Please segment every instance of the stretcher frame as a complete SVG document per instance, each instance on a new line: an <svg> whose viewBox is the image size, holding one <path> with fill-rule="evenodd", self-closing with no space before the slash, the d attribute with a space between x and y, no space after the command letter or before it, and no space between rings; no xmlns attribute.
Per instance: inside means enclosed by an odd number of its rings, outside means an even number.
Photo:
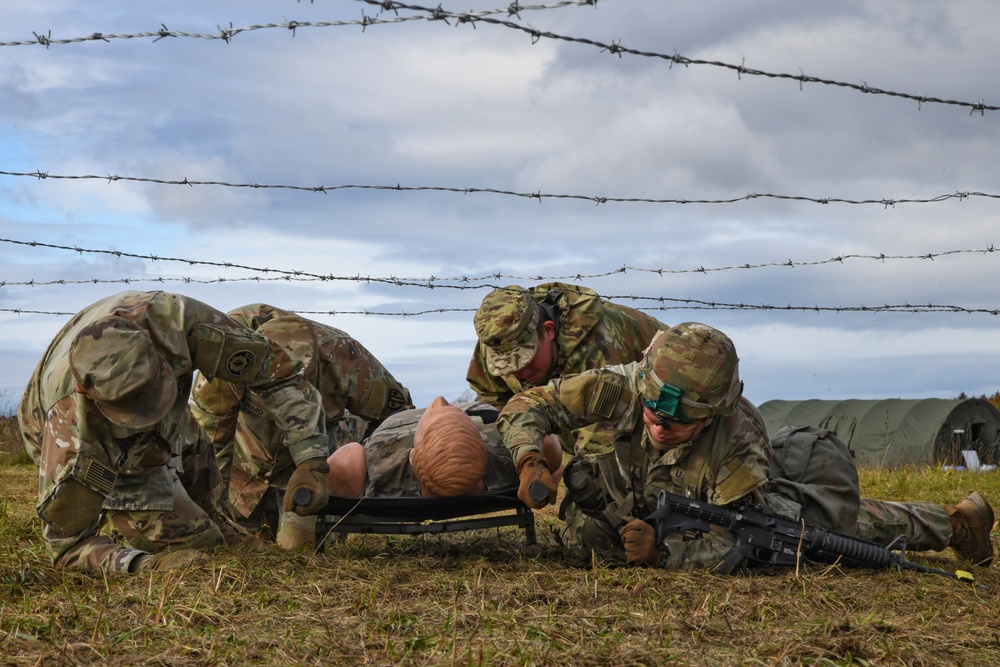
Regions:
<svg viewBox="0 0 1000 667"><path fill-rule="evenodd" d="M370 534L438 534L507 526L523 528L528 546L537 543L533 512L516 497L517 488L508 488L475 495L452 497L379 497L353 498L331 497L326 507L316 515L317 544L322 544L329 534L365 533Z"/></svg>

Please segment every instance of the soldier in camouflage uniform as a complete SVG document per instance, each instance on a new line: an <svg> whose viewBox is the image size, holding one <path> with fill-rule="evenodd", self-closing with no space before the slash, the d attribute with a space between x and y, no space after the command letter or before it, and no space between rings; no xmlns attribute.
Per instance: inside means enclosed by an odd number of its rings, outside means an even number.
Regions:
<svg viewBox="0 0 1000 667"><path fill-rule="evenodd" d="M89 571L129 572L177 567L206 559L202 551L226 544L222 532L210 517L219 498L219 475L210 441L191 419L187 404L193 372L259 388L267 395L262 408L287 425L287 439L301 468L295 484L325 491L327 438L320 428L321 406L317 395L298 373L300 367L263 338L206 304L180 295L153 291L119 293L83 309L57 334L37 366L20 403L17 416L27 452L39 466L39 515L48 552L54 564ZM320 507L299 507L295 511L316 512Z"/></svg>
<svg viewBox="0 0 1000 667"><path fill-rule="evenodd" d="M467 380L480 401L502 408L517 392L544 384L555 378L609 365L627 363L638 360L656 332L666 326L644 312L602 300L592 289L552 281L526 290L516 285L494 290L484 298L474 317L478 340L467 374ZM602 422L560 433L564 450L580 458L600 461L613 453L614 433L609 423ZM565 540L572 545L579 545L583 518L572 503L565 503L560 513L566 520Z"/></svg>
<svg viewBox="0 0 1000 667"><path fill-rule="evenodd" d="M670 568L710 568L716 566L735 543L730 533L721 529L690 539L675 534L656 545L653 527L641 519L652 513L661 490L720 505L768 502L771 448L762 418L756 408L742 396L736 352L731 340L719 331L702 324L686 323L657 334L641 361L599 369L553 381L546 386L525 391L507 403L497 424L519 468L522 489L540 481L555 489L544 467L537 463L543 435L607 420L621 437L615 440L616 467L599 469L599 495L585 495L586 485L572 480L575 471L567 468L564 478L570 491L579 490L578 502L590 512L584 535L590 545L620 544L630 562ZM897 503L862 499L853 535L883 545L903 533L911 549L939 551L951 546L962 559L989 566L992 556L990 533L994 519L992 507L976 492L955 506L941 507L927 503ZM783 502L780 510L788 512L790 502Z"/></svg>
<svg viewBox="0 0 1000 667"><path fill-rule="evenodd" d="M252 387L199 376L191 396L191 407L194 417L212 439L224 480L228 483L228 509L243 528L275 538L282 547L296 541L284 534L297 526L308 533L315 519L288 512L290 499L286 490L295 463L282 426L263 407L266 395ZM343 331L266 304L251 304L230 311L227 315L239 323L258 332L302 367L304 376L322 401L321 427L330 437L331 450L324 453L324 459L341 443L362 438L391 414L413 407L409 393L366 348Z"/></svg>

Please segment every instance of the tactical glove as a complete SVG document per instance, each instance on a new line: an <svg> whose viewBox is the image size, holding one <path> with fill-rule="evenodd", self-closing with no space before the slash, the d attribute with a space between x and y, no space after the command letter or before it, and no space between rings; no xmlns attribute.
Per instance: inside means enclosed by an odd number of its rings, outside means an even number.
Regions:
<svg viewBox="0 0 1000 667"><path fill-rule="evenodd" d="M315 514L327 505L329 499L328 484L327 478L331 468L324 457L314 457L301 462L290 477L284 497L283 508L285 512L294 512L302 516Z"/></svg>
<svg viewBox="0 0 1000 667"><path fill-rule="evenodd" d="M651 525L640 519L633 519L623 526L619 531L625 551L627 560L638 565L646 565L655 566L660 562L660 551L655 544L655 530Z"/></svg>
<svg viewBox="0 0 1000 667"><path fill-rule="evenodd" d="M192 549L181 549L173 551L139 555L130 563L129 572L157 571L161 572L167 570L206 566L212 562L209 556L200 550Z"/></svg>
<svg viewBox="0 0 1000 667"><path fill-rule="evenodd" d="M539 452L527 452L518 462L517 467L520 480L519 489L517 495L525 505L534 509L540 509L555 502L557 494L557 482L552 478L544 458Z"/></svg>

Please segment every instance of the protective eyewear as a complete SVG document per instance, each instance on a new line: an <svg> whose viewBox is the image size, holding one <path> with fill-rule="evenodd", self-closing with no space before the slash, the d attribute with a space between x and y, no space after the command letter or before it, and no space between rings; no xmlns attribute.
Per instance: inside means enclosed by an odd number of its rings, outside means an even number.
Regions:
<svg viewBox="0 0 1000 667"><path fill-rule="evenodd" d="M681 398L684 391L676 386L662 383L657 400L642 398L642 403L657 419L657 424L669 429L670 423L688 424L692 421L685 415L681 406Z"/></svg>
<svg viewBox="0 0 1000 667"><path fill-rule="evenodd" d="M644 399L643 403L654 419L654 424L666 430L670 430L674 427L690 425L692 422L687 419L677 419L656 411L649 405L654 402Z"/></svg>

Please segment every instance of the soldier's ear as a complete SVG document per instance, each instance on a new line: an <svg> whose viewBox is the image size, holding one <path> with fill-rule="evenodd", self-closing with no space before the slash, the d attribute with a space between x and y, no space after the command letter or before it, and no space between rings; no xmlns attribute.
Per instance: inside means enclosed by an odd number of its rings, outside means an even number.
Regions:
<svg viewBox="0 0 1000 667"><path fill-rule="evenodd" d="M555 340L556 336L556 326L554 322L550 320L543 322L541 329L541 335L544 336L547 341Z"/></svg>

